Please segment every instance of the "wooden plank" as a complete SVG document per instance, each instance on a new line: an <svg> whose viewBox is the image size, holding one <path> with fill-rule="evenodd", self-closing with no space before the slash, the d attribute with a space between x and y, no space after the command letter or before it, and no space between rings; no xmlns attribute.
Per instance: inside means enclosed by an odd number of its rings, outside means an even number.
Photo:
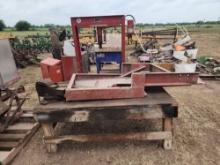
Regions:
<svg viewBox="0 0 220 165"><path fill-rule="evenodd" d="M163 119L163 130L166 131L173 131L173 118L167 118Z"/></svg>
<svg viewBox="0 0 220 165"><path fill-rule="evenodd" d="M136 120L152 119L157 119L164 118L165 116L163 112L161 107L160 106L157 106L153 107L153 109L147 108L146 107L144 111L132 110L129 111L131 112L127 115L127 119Z"/></svg>
<svg viewBox="0 0 220 165"><path fill-rule="evenodd" d="M20 122L25 123L23 122L31 123L35 123L36 122L33 117L33 115L27 116L29 115L25 116L27 115L23 116L20 116L18 120L16 121ZM32 116L32 117L31 118L31 116Z"/></svg>
<svg viewBox="0 0 220 165"><path fill-rule="evenodd" d="M18 142L0 142L0 149L10 149L17 146L18 144Z"/></svg>
<svg viewBox="0 0 220 165"><path fill-rule="evenodd" d="M9 126L6 130L6 131L17 130L31 130L34 126L34 124L32 123L16 123L14 124Z"/></svg>
<svg viewBox="0 0 220 165"><path fill-rule="evenodd" d="M17 140L24 138L26 134L0 134L0 141L4 141Z"/></svg>
<svg viewBox="0 0 220 165"><path fill-rule="evenodd" d="M35 123L31 130L29 130L26 134L26 135L20 142L17 147L12 149L10 153L5 159L0 162L3 164L8 164L12 161L22 148L24 148L27 143L37 130L39 128L39 124L37 123Z"/></svg>
<svg viewBox="0 0 220 165"><path fill-rule="evenodd" d="M22 106L21 110L22 110L29 113L30 111L30 113L33 112L34 108L32 107L24 107ZM11 108L11 112L12 111L16 110L17 107L16 106L12 106Z"/></svg>
<svg viewBox="0 0 220 165"><path fill-rule="evenodd" d="M65 141L86 142L91 141L115 141L134 140L142 140L140 141L149 140L157 140L168 139L172 139L172 135L171 132L167 131L162 131L158 132L154 132L136 133L118 134L112 134L88 135L72 135L53 137L45 137L45 143L57 144L61 143Z"/></svg>
<svg viewBox="0 0 220 165"><path fill-rule="evenodd" d="M173 133L173 118L164 118L163 121L163 130L166 131L171 131L169 132ZM165 150L169 150L172 149L172 139L165 139L163 142L163 146Z"/></svg>
<svg viewBox="0 0 220 165"><path fill-rule="evenodd" d="M157 119L161 119L167 117L177 117L178 115L177 108L173 106L168 106L153 105L151 106L144 106L128 108L125 109L121 108L107 109L100 111L102 110L87 110L85 109L73 111L67 111L69 110L55 112L47 113L39 113L35 115L35 119L40 123L45 123L66 122L81 122L103 120L112 120L110 121L119 120L140 120Z"/></svg>
<svg viewBox="0 0 220 165"><path fill-rule="evenodd" d="M92 101L84 101L83 104L79 101L69 102L64 102L60 101L52 102L46 105L39 105L35 107L35 109L34 113L42 112L47 113L45 112L56 111L70 110L89 109L93 110L110 108L119 107L124 107L139 106L152 105L156 104L159 105L168 104L177 105L176 101L167 93L163 91L164 92L154 92L152 93L147 91L148 95L147 96L143 98L129 99L120 99L112 100Z"/></svg>
<svg viewBox="0 0 220 165"><path fill-rule="evenodd" d="M33 119L33 113L24 113L20 116L23 117L28 117L28 118L32 117Z"/></svg>
<svg viewBox="0 0 220 165"><path fill-rule="evenodd" d="M5 159L7 158L10 153L10 151L0 151L0 162L1 162Z"/></svg>
<svg viewBox="0 0 220 165"><path fill-rule="evenodd" d="M0 99L0 116L2 116L9 110L9 106L7 105Z"/></svg>
<svg viewBox="0 0 220 165"><path fill-rule="evenodd" d="M54 129L52 124L42 124L42 126L45 138L46 137L54 137L55 136ZM49 152L56 152L57 150L57 145L55 144L46 144L47 150Z"/></svg>

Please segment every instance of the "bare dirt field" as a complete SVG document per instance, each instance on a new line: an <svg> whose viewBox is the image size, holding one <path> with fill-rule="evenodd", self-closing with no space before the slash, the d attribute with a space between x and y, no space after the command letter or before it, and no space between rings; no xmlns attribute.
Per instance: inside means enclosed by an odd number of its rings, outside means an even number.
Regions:
<svg viewBox="0 0 220 165"><path fill-rule="evenodd" d="M107 164L124 165L136 165L143 164L150 165L167 164L182 165L186 164L199 165L215 165L220 164L220 113L219 109L220 105L220 81L210 81L203 85L196 85L184 87L174 87L166 88L167 91L175 98L179 105L179 116L175 121L175 130L173 142L173 149L169 151L165 151L161 146L161 142L138 142L134 141L126 142L113 142L91 143L85 143L81 144L68 142L59 146L57 153L48 154L43 144L43 133L41 128L15 159L12 164L15 165L57 165L69 164L80 165L94 165L99 164L103 165ZM220 30L212 32L213 31L196 32L192 34L192 38L196 41L199 49L199 55L205 55L220 58ZM38 103L34 87L34 83L40 79L40 69L36 66L31 66L24 69L18 70L22 78L19 84L24 84L26 88L27 94L31 99L27 101L26 106L33 106ZM114 123L116 124L104 126L121 131L120 130L121 126L128 130L129 126L133 129L138 130L147 129L153 123L139 122L136 123ZM74 125L67 126L63 125L61 126L69 131L79 131L83 130L91 132L96 129L103 131L103 124L97 124L92 127L85 125L78 125L78 128Z"/></svg>

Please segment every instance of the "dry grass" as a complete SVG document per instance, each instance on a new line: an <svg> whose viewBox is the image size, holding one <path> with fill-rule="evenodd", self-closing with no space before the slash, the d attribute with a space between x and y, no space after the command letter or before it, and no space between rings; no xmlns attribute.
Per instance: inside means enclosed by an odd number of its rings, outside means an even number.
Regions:
<svg viewBox="0 0 220 165"><path fill-rule="evenodd" d="M208 56L213 57L219 59L220 59L220 47L219 49L220 41L220 28L216 28L214 29L204 29L198 32L193 32L191 36L196 42L197 47L199 48L199 53L198 51L199 56L203 55L204 56Z"/></svg>

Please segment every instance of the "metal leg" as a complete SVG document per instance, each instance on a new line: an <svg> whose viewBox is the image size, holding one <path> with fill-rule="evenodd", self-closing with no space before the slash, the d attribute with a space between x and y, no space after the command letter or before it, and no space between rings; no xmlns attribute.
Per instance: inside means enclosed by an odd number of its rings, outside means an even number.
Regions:
<svg viewBox="0 0 220 165"><path fill-rule="evenodd" d="M44 123L46 124L42 124L42 126L45 138L46 137L54 137L55 134L54 133L53 123L47 124L49 123ZM56 152L57 150L57 144L46 144L47 150L49 152Z"/></svg>

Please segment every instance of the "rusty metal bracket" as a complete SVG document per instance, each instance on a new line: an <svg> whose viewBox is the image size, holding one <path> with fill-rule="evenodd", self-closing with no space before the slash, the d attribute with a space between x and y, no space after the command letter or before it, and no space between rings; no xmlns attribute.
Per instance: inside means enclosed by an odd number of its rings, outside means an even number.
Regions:
<svg viewBox="0 0 220 165"><path fill-rule="evenodd" d="M135 73L131 73L130 70L126 75L126 73L122 76L111 75L107 74L98 74L100 75L92 74L74 74L71 79L66 89L65 93L65 97L67 101L82 100L112 99L127 98L133 98L144 97L146 94L144 90L145 87L160 86L160 87L167 86L176 86L196 84L198 79L199 75L198 73L182 73L160 72L153 72L143 71ZM145 67L140 67L141 71ZM132 75L126 78L130 74Z"/></svg>

